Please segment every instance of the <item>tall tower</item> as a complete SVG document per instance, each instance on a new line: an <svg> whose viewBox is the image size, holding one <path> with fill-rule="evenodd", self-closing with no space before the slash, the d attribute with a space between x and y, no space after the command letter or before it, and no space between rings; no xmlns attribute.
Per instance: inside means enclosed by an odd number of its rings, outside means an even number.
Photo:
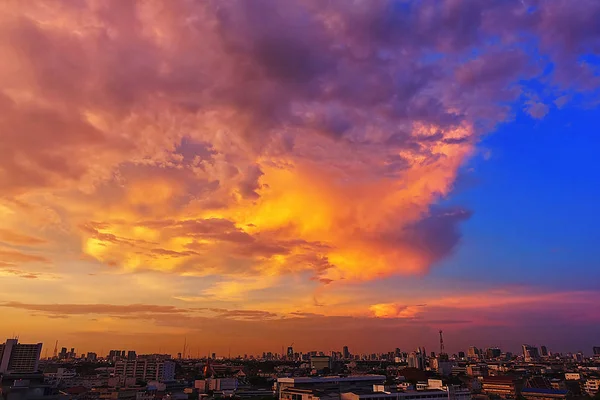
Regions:
<svg viewBox="0 0 600 400"><path fill-rule="evenodd" d="M440 349L440 354L444 354L445 352L443 338L443 331L441 330L439 330Z"/></svg>

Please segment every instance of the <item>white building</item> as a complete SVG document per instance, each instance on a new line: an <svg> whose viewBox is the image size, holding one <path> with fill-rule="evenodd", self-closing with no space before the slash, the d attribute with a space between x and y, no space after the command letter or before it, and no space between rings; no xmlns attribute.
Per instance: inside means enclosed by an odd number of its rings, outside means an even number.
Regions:
<svg viewBox="0 0 600 400"><path fill-rule="evenodd" d="M408 357L407 361L408 363L408 367L412 368L416 368L421 370L425 369L425 354L419 351L420 352L411 352Z"/></svg>
<svg viewBox="0 0 600 400"><path fill-rule="evenodd" d="M44 376L47 378L59 380L66 379L71 379L77 376L76 371L74 370L69 369L65 368L58 368L56 372L50 373L44 373Z"/></svg>
<svg viewBox="0 0 600 400"><path fill-rule="evenodd" d="M471 400L471 393L465 389L452 389L451 387L450 391L444 390L433 390L411 391L389 392L356 393L351 392L343 393L341 395L341 400Z"/></svg>
<svg viewBox="0 0 600 400"><path fill-rule="evenodd" d="M565 373L565 380L581 380L581 376L580 373Z"/></svg>
<svg viewBox="0 0 600 400"><path fill-rule="evenodd" d="M124 382L126 378L133 378L145 381L155 381L164 382L173 381L175 376L175 363L170 361L166 361L143 359L144 360L124 361L119 361L115 363L114 375Z"/></svg>
<svg viewBox="0 0 600 400"><path fill-rule="evenodd" d="M584 389L587 393L591 395L595 395L600 389L600 379L596 378L592 378L594 379L587 379L584 385Z"/></svg>
<svg viewBox="0 0 600 400"><path fill-rule="evenodd" d="M39 360L42 348L42 343L32 344L24 344L18 343L18 339L7 339L5 343L0 345L0 373L33 373L38 370Z"/></svg>

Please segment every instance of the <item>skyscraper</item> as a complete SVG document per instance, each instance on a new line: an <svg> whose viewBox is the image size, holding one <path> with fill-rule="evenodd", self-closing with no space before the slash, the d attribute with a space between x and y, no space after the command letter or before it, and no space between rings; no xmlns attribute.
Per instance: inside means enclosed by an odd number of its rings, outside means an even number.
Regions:
<svg viewBox="0 0 600 400"><path fill-rule="evenodd" d="M492 347L494 348L490 348L486 349L486 354L485 354L487 359L495 359L500 357L502 353L501 349L500 349L497 347Z"/></svg>
<svg viewBox="0 0 600 400"><path fill-rule="evenodd" d="M287 359L289 360L293 360L294 358L294 351L292 346L289 346L287 349Z"/></svg>
<svg viewBox="0 0 600 400"><path fill-rule="evenodd" d="M350 354L348 346L344 346L343 349L343 357L344 359L348 359L350 358Z"/></svg>
<svg viewBox="0 0 600 400"><path fill-rule="evenodd" d="M18 339L8 339L4 344L0 344L0 373L33 373L37 371L42 347L42 343L32 344L22 344L18 343Z"/></svg>
<svg viewBox="0 0 600 400"><path fill-rule="evenodd" d="M593 349L593 355L600 355L600 346L594 346Z"/></svg>
<svg viewBox="0 0 600 400"><path fill-rule="evenodd" d="M419 348L417 352L411 352L408 357L408 367L416 368L419 369L423 370L425 367L425 358L424 347L423 349Z"/></svg>
<svg viewBox="0 0 600 400"><path fill-rule="evenodd" d="M478 348L474 346L470 346L468 350L468 358L473 359L478 359L480 355L480 352Z"/></svg>
<svg viewBox="0 0 600 400"><path fill-rule="evenodd" d="M548 357L549 355L549 353L546 346L541 346L540 351L541 349L541 356L544 357Z"/></svg>
<svg viewBox="0 0 600 400"><path fill-rule="evenodd" d="M135 351L128 351L127 354L127 360L129 361L135 361L137 356Z"/></svg>
<svg viewBox="0 0 600 400"><path fill-rule="evenodd" d="M537 347L531 346L523 343L522 347L524 360L526 362L530 362L534 361L539 360L540 357L539 352Z"/></svg>

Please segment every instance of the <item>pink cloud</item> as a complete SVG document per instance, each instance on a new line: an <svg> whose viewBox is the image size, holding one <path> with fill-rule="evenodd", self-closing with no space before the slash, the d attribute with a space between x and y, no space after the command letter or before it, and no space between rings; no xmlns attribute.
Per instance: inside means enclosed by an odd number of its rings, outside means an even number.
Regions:
<svg viewBox="0 0 600 400"><path fill-rule="evenodd" d="M309 292L294 299L300 304L324 305L314 288L337 290L340 286L389 277L427 274L435 263L451 255L461 241L460 224L471 216L469 209L442 209L437 204L452 193L460 168L475 152L480 137L525 107L535 118L543 118L552 99L523 105L523 80L537 80L544 92L591 91L599 86L592 67L579 62L582 55L598 50L598 2L467 2L463 1L417 2L405 8L384 0L366 3L259 0L254 2L188 2L182 1L73 3L13 2L0 17L0 147L0 240L15 247L45 243L42 250L1 249L3 263L40 263L70 271L94 267L115 273L160 272L166 277L212 277L214 286L199 291L225 297L218 289L228 289L236 300L251 291L274 292L264 296L280 296L283 274ZM450 320L440 312L434 315L431 307L472 310L449 300L417 310L401 301L374 300L369 302L381 316L425 317L429 311L431 321ZM519 293L517 304L525 308L529 298ZM522 52L524 41L541 55ZM494 301L510 306L501 296L484 299Z"/></svg>

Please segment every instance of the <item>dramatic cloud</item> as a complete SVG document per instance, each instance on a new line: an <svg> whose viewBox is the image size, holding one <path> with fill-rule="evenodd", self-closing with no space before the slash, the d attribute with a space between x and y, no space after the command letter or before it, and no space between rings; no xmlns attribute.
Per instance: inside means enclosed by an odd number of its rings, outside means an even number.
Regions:
<svg viewBox="0 0 600 400"><path fill-rule="evenodd" d="M161 274L160 284L183 277L204 280L196 287L165 295L166 301L226 303L234 311L251 294L257 297L256 315L246 310L221 314L226 318L271 319L282 293L291 293L288 307L316 307L342 287L397 276L421 276L454 251L461 239L460 226L472 213L459 207L445 208L438 204L452 192L460 167L476 152L479 139L523 110L539 120L549 112L549 104L564 106L573 90L589 101L600 86L599 74L584 56L598 52L600 4L595 1L522 1L489 2L448 0L439 2L349 1L93 1L55 2L30 1L5 5L0 19L0 223L0 251L0 261L16 272L15 264L42 263L66 274L98 273L97 282ZM375 299L362 305L361 313L382 317L403 317L419 312L402 302ZM68 316L71 305L55 313ZM132 288L131 299L143 290Z"/></svg>

